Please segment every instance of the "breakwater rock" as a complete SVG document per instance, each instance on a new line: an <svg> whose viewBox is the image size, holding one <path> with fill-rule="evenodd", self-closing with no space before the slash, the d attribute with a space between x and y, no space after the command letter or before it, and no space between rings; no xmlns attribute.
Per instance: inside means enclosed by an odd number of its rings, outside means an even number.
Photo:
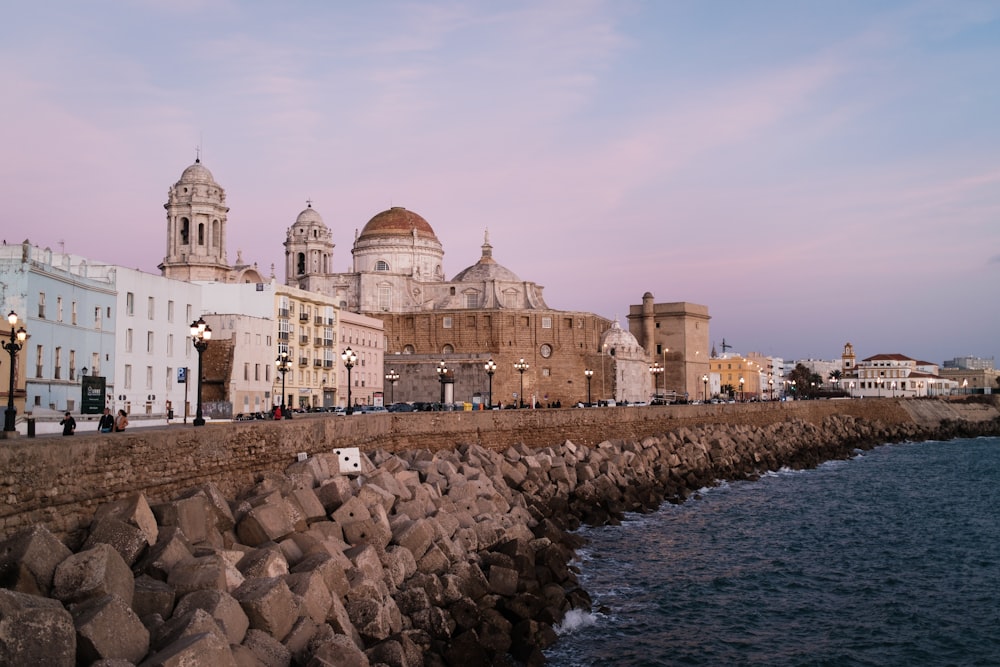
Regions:
<svg viewBox="0 0 1000 667"><path fill-rule="evenodd" d="M599 524L619 521L625 511L647 511L666 501L678 502L717 479L748 478L783 466L806 467L888 441L999 433L1000 421L940 423L932 429L913 423L885 424L837 414L817 424L794 420L765 426L701 425L637 439L533 448L520 444L496 452L478 445L459 445L451 449L367 452L350 474L341 474L339 453L319 453L277 472L260 473L254 485L227 499L213 483L200 483L169 500L152 503L140 492L98 507L84 541L75 553L41 525L24 530L0 543L0 665L286 665L331 666L504 665L544 663L543 650L557 639L553 628L571 608L589 608L590 601L569 564L579 540L570 531L584 522Z"/></svg>

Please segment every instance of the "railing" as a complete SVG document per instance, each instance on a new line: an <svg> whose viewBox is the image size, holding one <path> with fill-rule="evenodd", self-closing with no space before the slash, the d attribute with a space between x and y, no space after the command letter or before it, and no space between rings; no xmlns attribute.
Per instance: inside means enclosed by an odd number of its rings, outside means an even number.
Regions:
<svg viewBox="0 0 1000 667"><path fill-rule="evenodd" d="M304 336L300 336L299 343L302 345L308 345L309 343L309 336L307 335L302 335Z"/></svg>
<svg viewBox="0 0 1000 667"><path fill-rule="evenodd" d="M310 316L306 313L300 313L299 318L300 322L308 322Z"/></svg>
<svg viewBox="0 0 1000 667"><path fill-rule="evenodd" d="M321 367L322 365L322 360L319 359L315 359L314 362L314 366L317 367Z"/></svg>
<svg viewBox="0 0 1000 667"><path fill-rule="evenodd" d="M302 366L307 366L309 361L308 358L303 357L299 357L299 365Z"/></svg>

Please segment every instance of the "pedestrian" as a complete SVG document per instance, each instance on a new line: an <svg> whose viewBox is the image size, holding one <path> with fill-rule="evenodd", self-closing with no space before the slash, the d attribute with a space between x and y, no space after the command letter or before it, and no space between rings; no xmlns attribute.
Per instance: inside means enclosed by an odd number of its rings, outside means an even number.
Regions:
<svg viewBox="0 0 1000 667"><path fill-rule="evenodd" d="M126 413L124 409L120 409L114 423L114 429L116 432L123 431L126 429L129 423Z"/></svg>
<svg viewBox="0 0 1000 667"><path fill-rule="evenodd" d="M273 414L274 420L281 420L282 418L282 411L280 406L275 406Z"/></svg>
<svg viewBox="0 0 1000 667"><path fill-rule="evenodd" d="M114 418L111 413L109 408L105 408L104 413L101 417L99 423L99 431L102 433L109 433L113 431L114 427Z"/></svg>
<svg viewBox="0 0 1000 667"><path fill-rule="evenodd" d="M66 410L64 418L59 422L63 427L63 436L71 436L75 434L76 423L70 412Z"/></svg>

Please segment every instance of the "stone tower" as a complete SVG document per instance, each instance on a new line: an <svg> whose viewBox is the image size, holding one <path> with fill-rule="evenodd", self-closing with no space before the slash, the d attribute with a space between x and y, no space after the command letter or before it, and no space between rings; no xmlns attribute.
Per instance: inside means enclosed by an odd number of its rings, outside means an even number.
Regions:
<svg viewBox="0 0 1000 667"><path fill-rule="evenodd" d="M214 179L210 171L196 159L195 163L185 169L180 178L168 191L168 201L164 206L167 212L167 253L158 268L165 277L186 281L210 281L225 282L230 278L231 268L227 261L225 248L227 215L229 210L225 203L225 192Z"/></svg>
<svg viewBox="0 0 1000 667"><path fill-rule="evenodd" d="M842 365L841 372L844 377L855 374L856 370L856 358L853 345L849 342L844 345L842 356Z"/></svg>
<svg viewBox="0 0 1000 667"><path fill-rule="evenodd" d="M333 250L335 246L330 229L325 224L319 213L308 203L307 207L298 215L294 224L288 229L284 243L286 258L286 284L310 291L330 292L333 269Z"/></svg>

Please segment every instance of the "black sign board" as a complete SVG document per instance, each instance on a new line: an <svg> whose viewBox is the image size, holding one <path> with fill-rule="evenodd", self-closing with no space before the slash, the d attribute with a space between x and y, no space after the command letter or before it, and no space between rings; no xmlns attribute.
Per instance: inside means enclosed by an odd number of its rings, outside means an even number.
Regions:
<svg viewBox="0 0 1000 667"><path fill-rule="evenodd" d="M82 376L82 383L81 414L102 414L106 405L106 377Z"/></svg>

